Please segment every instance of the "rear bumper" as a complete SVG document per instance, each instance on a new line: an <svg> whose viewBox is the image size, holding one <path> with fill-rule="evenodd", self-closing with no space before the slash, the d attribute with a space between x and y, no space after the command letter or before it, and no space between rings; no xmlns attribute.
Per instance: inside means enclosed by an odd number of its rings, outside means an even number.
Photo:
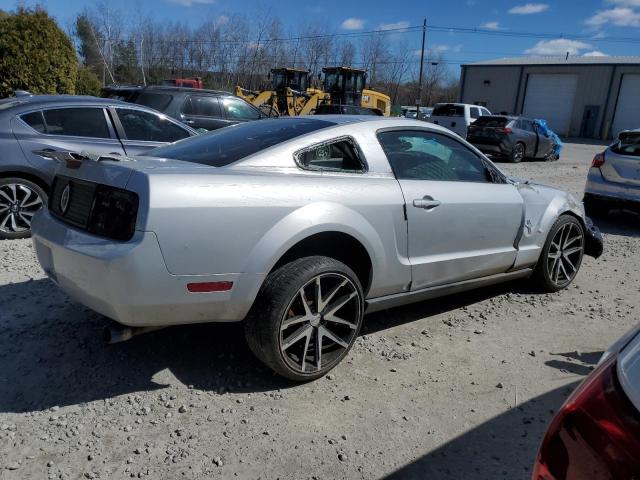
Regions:
<svg viewBox="0 0 640 480"><path fill-rule="evenodd" d="M610 182L605 179L599 168L591 167L588 173L585 189L585 193L603 200L629 202L640 203L640 186Z"/></svg>
<svg viewBox="0 0 640 480"><path fill-rule="evenodd" d="M479 141L471 139L469 142L482 152L486 154L490 154L497 155L506 156L510 155L512 150L511 146L503 142L499 144L493 144L483 143Z"/></svg>
<svg viewBox="0 0 640 480"><path fill-rule="evenodd" d="M241 321L246 315L264 279L264 275L235 273L204 275L173 275L168 272L156 236L153 232L136 232L130 242L118 242L94 236L75 229L53 218L44 208L35 216L32 226L34 247L40 264L50 278L73 299L93 310L123 324L131 326L159 326L216 321L225 322ZM222 281L234 282L230 291L203 293L192 293L187 290L187 284L195 282L217 282Z"/></svg>

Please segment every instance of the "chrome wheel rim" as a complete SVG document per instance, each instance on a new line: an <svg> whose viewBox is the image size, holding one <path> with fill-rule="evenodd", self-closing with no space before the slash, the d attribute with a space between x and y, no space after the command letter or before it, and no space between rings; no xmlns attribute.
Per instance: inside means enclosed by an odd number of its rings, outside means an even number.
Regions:
<svg viewBox="0 0 640 480"><path fill-rule="evenodd" d="M358 331L361 315L361 301L358 289L348 277L337 273L327 273L316 276L299 289L287 307L280 324L279 345L281 355L289 367L298 373L310 374L335 366L348 351Z"/></svg>
<svg viewBox="0 0 640 480"><path fill-rule="evenodd" d="M549 276L554 285L561 287L566 285L574 279L578 271L582 259L584 244L584 239L582 231L580 227L572 222L562 226L556 233L552 239L547 257L547 263Z"/></svg>
<svg viewBox="0 0 640 480"><path fill-rule="evenodd" d="M32 218L36 211L42 207L43 202L39 195L32 189L24 184L12 183L0 186L0 231L4 233L21 233L30 230Z"/></svg>
<svg viewBox="0 0 640 480"><path fill-rule="evenodd" d="M524 149L521 144L517 144L515 147L514 154L514 159L517 160L522 160L522 159L524 156Z"/></svg>

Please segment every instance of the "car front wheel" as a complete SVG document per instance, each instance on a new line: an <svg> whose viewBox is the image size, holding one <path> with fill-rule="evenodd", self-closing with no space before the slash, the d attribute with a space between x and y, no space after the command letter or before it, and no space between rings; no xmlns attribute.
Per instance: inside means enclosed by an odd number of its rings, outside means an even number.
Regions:
<svg viewBox="0 0 640 480"><path fill-rule="evenodd" d="M25 238L31 236L31 221L35 212L41 208L47 202L47 196L43 189L36 184L28 180L20 178L6 178L0 180L0 239L10 239Z"/></svg>
<svg viewBox="0 0 640 480"><path fill-rule="evenodd" d="M581 265L585 247L585 237L583 227L579 220L570 215L561 215L553 226L547 238L537 265L534 274L538 284L544 291L553 292L566 288L575 278Z"/></svg>
<svg viewBox="0 0 640 480"><path fill-rule="evenodd" d="M249 346L257 358L282 376L295 381L308 381L321 377L336 366L348 353L356 339L362 323L364 308L364 296L360 282L351 269L342 263L329 257L312 256L296 260L281 267L268 276L245 322L245 333Z"/></svg>

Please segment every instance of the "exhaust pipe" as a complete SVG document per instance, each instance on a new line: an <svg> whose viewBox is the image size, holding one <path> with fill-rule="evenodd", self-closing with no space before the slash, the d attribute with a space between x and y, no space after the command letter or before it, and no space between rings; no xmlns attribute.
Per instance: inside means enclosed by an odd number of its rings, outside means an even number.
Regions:
<svg viewBox="0 0 640 480"><path fill-rule="evenodd" d="M153 331L159 330L165 328L160 326L138 327L130 327L118 324L116 324L105 327L103 335L106 343L111 344L124 342L129 340L135 336Z"/></svg>

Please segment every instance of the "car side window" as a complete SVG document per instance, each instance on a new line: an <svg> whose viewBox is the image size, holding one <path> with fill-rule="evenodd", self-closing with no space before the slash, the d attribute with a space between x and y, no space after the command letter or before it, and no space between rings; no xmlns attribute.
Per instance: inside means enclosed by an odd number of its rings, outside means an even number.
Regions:
<svg viewBox="0 0 640 480"><path fill-rule="evenodd" d="M366 171L366 166L354 141L350 138L342 138L316 145L300 151L295 154L296 161L301 168L312 170L322 170L340 172L362 172Z"/></svg>
<svg viewBox="0 0 640 480"><path fill-rule="evenodd" d="M228 118L242 120L252 120L259 119L261 116L260 112L252 107L243 100L231 98L223 98L222 101L224 109Z"/></svg>
<svg viewBox="0 0 640 480"><path fill-rule="evenodd" d="M39 131L52 135L100 138L110 138L110 134L103 108L80 107L78 108L65 108L44 110L42 113L44 120L44 125L33 128ZM34 116L30 118L33 121L36 117Z"/></svg>
<svg viewBox="0 0 640 480"><path fill-rule="evenodd" d="M481 114L481 116L490 115L492 114L485 108L480 107L482 108L480 108Z"/></svg>
<svg viewBox="0 0 640 480"><path fill-rule="evenodd" d="M46 127L44 122L44 118L41 111L37 111L22 115L20 118L32 128L40 133L46 133Z"/></svg>
<svg viewBox="0 0 640 480"><path fill-rule="evenodd" d="M470 117L474 119L476 119L480 117L481 116L480 109L477 107L470 107Z"/></svg>
<svg viewBox="0 0 640 480"><path fill-rule="evenodd" d="M182 114L189 115L211 117L221 117L222 113L217 98L211 96L197 95L192 95L187 98L181 110Z"/></svg>
<svg viewBox="0 0 640 480"><path fill-rule="evenodd" d="M437 181L460 181L488 183L492 181L490 173L481 158L461 143L445 135L429 131L407 130L392 130L378 133L378 137L396 177L400 179L432 180Z"/></svg>
<svg viewBox="0 0 640 480"><path fill-rule="evenodd" d="M166 116L138 110L122 108L117 108L116 110L126 136L128 140L162 142L174 142L189 137L190 135L189 131L169 120Z"/></svg>
<svg viewBox="0 0 640 480"><path fill-rule="evenodd" d="M522 129L527 131L532 132L534 131L533 124L530 120L522 119L520 121Z"/></svg>

